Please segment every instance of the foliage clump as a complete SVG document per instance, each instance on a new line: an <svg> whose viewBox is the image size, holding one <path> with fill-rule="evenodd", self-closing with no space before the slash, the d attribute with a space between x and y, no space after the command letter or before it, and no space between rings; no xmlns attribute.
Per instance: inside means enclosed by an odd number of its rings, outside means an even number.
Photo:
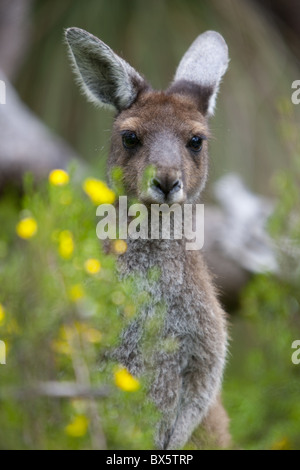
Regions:
<svg viewBox="0 0 300 470"><path fill-rule="evenodd" d="M235 320L233 327L232 355L229 362L228 379L226 383L226 398L232 419L232 430L236 441L243 447L250 449L300 449L299 429L300 417L300 365L291 360L295 351L293 343L300 339L300 269L299 265L300 247L300 153L299 132L292 104L287 100L282 100L279 106L279 112L281 117L279 133L288 145L286 167L277 172L273 178L274 192L276 196L275 208L268 222L268 230L272 238L277 258L278 268L276 273L266 273L255 276L245 290L239 316Z"/></svg>
<svg viewBox="0 0 300 470"><path fill-rule="evenodd" d="M152 438L156 412L146 398L146 384L133 377L119 365L107 359L107 351L116 345L122 328L136 313L129 287L116 277L116 256L105 254L96 234L96 204L109 203L115 198L112 192L102 181L87 179L80 185L76 184L71 174L60 170L50 173L49 182L33 187L30 176L26 178L23 200L13 193L2 197L0 204L0 339L5 345L6 365L0 365L0 448L7 449L146 449L153 446ZM122 248L116 246L116 253L127 249L123 240Z"/></svg>

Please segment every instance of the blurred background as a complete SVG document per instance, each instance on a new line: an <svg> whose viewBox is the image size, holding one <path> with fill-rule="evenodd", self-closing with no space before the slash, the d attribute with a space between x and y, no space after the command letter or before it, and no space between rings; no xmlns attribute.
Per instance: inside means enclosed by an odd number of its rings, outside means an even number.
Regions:
<svg viewBox="0 0 300 470"><path fill-rule="evenodd" d="M224 80L215 118L211 122L214 138L211 147L211 181L229 171L239 172L253 190L270 194L270 177L274 169L284 166L286 150L278 132L278 104L281 98L291 96L291 83L297 79L299 68L299 7L297 1L216 0L167 1L155 0L148 4L140 0L131 0L125 4L120 0L96 0L85 3L79 0L50 1L44 0L1 0L0 47L0 64L2 70L15 86L22 100L49 128L68 142L85 161L100 164L105 160L109 138L108 132L113 116L108 112L93 109L78 92L69 65L63 37L63 29L72 25L83 28L98 36L146 76L155 89L165 88L172 79L180 58L197 35L206 29L215 29L223 35L228 43L231 61L229 70Z"/></svg>
<svg viewBox="0 0 300 470"><path fill-rule="evenodd" d="M211 119L212 139L210 145L210 177L204 200L212 210L208 210L207 259L218 280L222 298L230 313L232 325L232 348L225 380L225 400L232 422L232 430L237 447L279 449L300 448L299 367L291 362L291 341L300 339L299 316L298 270L299 222L296 216L292 225L289 216L299 210L299 106L291 104L292 83L300 77L300 3L296 0L170 0L85 0L0 0L0 79L6 83L6 105L0 105L0 281L0 306L8 312L2 335L12 335L11 322L35 287L27 280L32 263L40 263L32 282L40 278L40 273L49 269L49 257L41 260L15 237L15 219L22 213L48 207L54 230L57 213L44 195L45 190L19 185L26 173L31 172L42 184L48 181L49 170L67 167L76 160L79 174L105 179L105 164L109 148L112 112L93 108L80 93L72 73L64 41L64 28L76 25L99 37L147 78L155 89L165 89L171 81L181 57L195 38L204 30L214 29L223 35L229 47L230 65L222 83L215 116ZM66 428L62 424L69 412L54 407L53 428L46 430L45 422L33 425L34 411L22 403L17 410L11 401L0 419L0 448L97 447L103 431L111 448L134 448L134 441L143 448L145 444L135 422L131 423L132 435L124 443L111 422L117 419L110 407L98 413L104 420L104 432L95 422L76 441L76 436L61 438ZM54 312L55 324L46 326L58 333L55 299L44 301L50 290L48 280L40 287L40 294L33 303L40 313ZM26 348L29 363L36 360L32 343L26 345L11 338L12 352L16 365ZM24 386L24 375L13 374L0 365L2 384ZM230 192L216 190L215 182L232 173L238 176L238 185L229 182ZM233 202L251 201L255 210L245 222L243 205L235 209ZM262 231L257 234L253 228L263 226L272 211L271 229L273 243ZM64 207L64 218L70 218L70 230L79 230L74 221L77 212ZM289 241L287 249L280 252L279 261L273 247L284 239ZM62 378L61 368L51 365L51 377ZM226 224L226 215L234 213L233 231ZM113 306L105 301L108 290L101 294L105 312ZM41 415L46 422L49 410L43 403ZM38 240L40 253L45 249L46 237ZM265 258L269 273L257 266ZM53 438L55 426L61 426L61 433ZM217 239L221 232L232 244ZM21 266L23 275L18 277L20 285L14 279ZM131 405L128 398L124 410L124 417ZM66 279L72 278L74 271L65 271ZM89 301L96 300L95 293L91 291ZM54 279L63 267L53 271ZM11 301L19 297L19 307ZM36 441L42 429L44 438ZM14 251L20 256L12 261ZM27 278L26 290L21 285ZM35 367L39 379L39 365ZM93 237L92 225L89 237Z"/></svg>

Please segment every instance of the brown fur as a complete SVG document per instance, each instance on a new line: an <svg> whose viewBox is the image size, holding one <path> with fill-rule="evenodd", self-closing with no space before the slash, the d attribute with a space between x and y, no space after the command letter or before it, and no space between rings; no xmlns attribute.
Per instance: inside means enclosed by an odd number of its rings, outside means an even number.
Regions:
<svg viewBox="0 0 300 470"><path fill-rule="evenodd" d="M207 121L189 95L169 94L147 91L128 109L119 114L114 123L111 150L108 162L109 169L119 166L123 171L123 181L128 194L143 202L153 202L141 198L141 182L148 165L155 164L156 170L161 177L165 174L169 175L173 172L180 172L185 185L185 202L198 202L200 191L204 185L207 177L208 157L207 141L205 141L199 157L193 158L186 144L193 135L200 134L208 138L210 134ZM128 241L128 250L120 261L120 270L126 274L134 270L143 276L147 276L147 269L154 266L159 268L162 273L158 290L166 290L163 296L152 287L143 285L143 289L170 304L174 301L173 295L167 295L167 291L171 292L171 284L183 268L184 288L176 287L189 304L189 298L195 297L194 286L201 290L201 304L215 312L216 321L212 321L199 312L196 321L197 328L206 329L206 334L211 337L214 345L208 344L208 348L213 347L217 351L221 351L226 340L225 327L225 316L217 300L214 288L200 252L185 251L182 241L170 241L171 247L165 242L165 247L161 241ZM198 440L198 444L205 446L209 443L214 447L228 447L230 442L228 427L229 419L218 398L214 404L212 404L202 424L201 428L207 431L206 438ZM123 337L121 346L116 356L122 362L136 375L140 375L143 368L141 363L135 327L130 327ZM168 379L166 375L160 384L155 384L152 390L152 397L161 410L165 410L174 399L174 395L169 396L166 389L163 393L160 386L173 392L174 384L174 376L170 369ZM119 133L124 130L135 131L142 143L141 147L131 153L123 147ZM153 150L157 144L161 146L160 151L155 150L155 158L151 157ZM163 337L174 336L174 332L164 332ZM171 260L166 255L166 250L170 250ZM149 251L150 260L145 252L146 245ZM194 364L188 374L193 374ZM160 432L169 434L170 430ZM181 263L181 270L177 264Z"/></svg>
<svg viewBox="0 0 300 470"><path fill-rule="evenodd" d="M150 396L162 413L155 435L156 448L175 449L185 446L196 429L202 424L214 441L213 446L229 446L228 418L219 398L227 348L227 333L226 316L219 304L214 287L200 251L187 251L185 237L178 239L172 235L169 239L127 238L128 250L119 259L119 272L122 277L133 279L134 294L133 299L139 305L140 294L146 295L147 300L122 334L120 344L113 356L134 375L151 375ZM224 39L216 32L208 31L198 37L181 60L174 81L166 92L153 91L137 72L100 40L79 28L70 28L66 33L74 66L84 90L92 100L113 106L118 113L114 121L111 148L108 163L108 174L116 167L122 168L124 186L127 195L148 206L152 204L197 204L207 179L208 167L208 118L213 112L220 81L227 68L228 52ZM155 326L149 347L147 340L150 324ZM195 139L203 145L195 149L191 144ZM146 175L150 166L155 172ZM150 277L154 269L159 276ZM129 135L134 141L126 141Z"/></svg>
<svg viewBox="0 0 300 470"><path fill-rule="evenodd" d="M124 169L124 181L128 194L136 196L142 183L144 173L148 165L154 164L161 172L169 173L173 169L178 169L183 173L186 186L187 200L192 202L199 194L199 180L204 185L206 180L208 165L207 142L204 141L200 159L192 159L185 145L193 135L202 134L208 138L209 134L207 121L197 108L190 96L177 94L168 94L161 92L147 92L140 95L138 100L128 109L119 114L114 123L112 138L112 146L109 161L109 169L116 166ZM122 146L120 142L120 133L123 130L135 131L144 145L129 158L128 153ZM161 146L155 156L150 155L159 134L165 141L165 145L169 142L169 149ZM175 160L174 151L176 146L180 149L180 159Z"/></svg>

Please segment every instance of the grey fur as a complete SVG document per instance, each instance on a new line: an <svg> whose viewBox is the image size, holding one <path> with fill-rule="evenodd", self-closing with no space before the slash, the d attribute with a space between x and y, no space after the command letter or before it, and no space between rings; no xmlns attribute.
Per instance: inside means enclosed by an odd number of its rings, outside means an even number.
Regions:
<svg viewBox="0 0 300 470"><path fill-rule="evenodd" d="M224 424L219 426L220 442L228 444L227 433L227 418L217 405L226 357L227 343L226 317L218 302L213 285L199 251L186 251L186 240L139 240L128 239L128 250L119 259L120 274L126 278L134 276L135 298L138 302L140 293L147 293L149 299L122 335L120 345L113 356L134 375L138 376L150 370L152 375L151 396L162 414L156 435L156 447L162 449L176 449L184 446L198 426L207 420L213 410ZM111 150L108 162L109 168L121 165L133 186L139 175L138 167L144 157L153 163L145 154L154 152L159 161L154 163L165 174L184 170L184 156L187 151L186 142L182 143L174 128L183 119L180 113L185 109L185 118L188 123L192 106L198 118L200 114L190 97L182 97L175 92L173 97L167 94L147 91L144 95L138 93L146 84L137 73L98 39L81 30L72 28L67 31L67 37L78 71L89 94L102 102L112 104L118 109L127 109L115 119ZM175 82L189 82L212 89L209 111L211 113L219 84L228 64L227 46L221 36L213 32L207 32L197 38L183 58L176 73ZM150 125L155 129L148 139L148 146L144 143L141 158L123 158L124 149L121 142L119 125L121 120L132 115L143 121L146 115L156 121ZM192 193L199 195L205 183L207 171L207 157L204 153L195 168L202 176L195 180ZM144 354L145 336L151 320L157 325L156 340L151 350ZM180 102L180 112L165 115L167 100L170 106ZM160 274L155 280L148 275L153 268ZM165 341L173 343L174 348L165 348ZM174 155L174 142L178 142L178 154ZM161 147L166 145L164 164ZM204 127L207 118L203 115L200 120ZM161 128L169 126L163 138ZM108 67L109 73L103 73L103 65ZM141 198L141 191L137 190L135 197ZM159 116L161 105L162 119L152 117ZM149 129L148 120L144 126ZM188 166L192 164L189 157Z"/></svg>
<svg viewBox="0 0 300 470"><path fill-rule="evenodd" d="M221 80L227 69L229 61L227 44L221 35L214 31L207 31L197 37L183 57L177 69L173 84L182 80L188 81L205 88L210 87L214 90L209 101L208 114L213 115L218 91Z"/></svg>
<svg viewBox="0 0 300 470"><path fill-rule="evenodd" d="M156 446L161 449L180 449L185 445L195 429L202 421L215 401L220 390L226 354L227 342L225 316L217 304L207 271L199 252L194 253L185 251L186 240L128 240L128 250L120 260L120 270L124 277L137 273L138 279L137 292L147 292L151 299L138 317L123 333L121 345L116 354L116 358L130 370L133 375L140 376L146 367L153 367L156 371L151 390L151 396L162 413L162 417L156 436ZM145 326L150 319L155 318L162 305L166 307L163 327L156 339L158 347L168 338L178 340L178 347L171 352L164 351L162 346L145 359L149 363L145 366L140 350ZM160 273L159 282L148 281L148 270L155 267ZM191 282L201 272L202 282Z"/></svg>
<svg viewBox="0 0 300 470"><path fill-rule="evenodd" d="M90 101L99 104L111 106L118 110L126 109L137 99L138 90L145 85L145 80L125 61L114 53L106 44L91 34L79 28L70 28L66 30L66 37L75 72L84 91Z"/></svg>

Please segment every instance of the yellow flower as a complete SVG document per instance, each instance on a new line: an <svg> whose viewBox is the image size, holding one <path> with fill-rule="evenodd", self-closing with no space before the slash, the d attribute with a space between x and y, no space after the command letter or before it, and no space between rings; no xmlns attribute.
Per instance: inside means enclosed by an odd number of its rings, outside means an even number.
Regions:
<svg viewBox="0 0 300 470"><path fill-rule="evenodd" d="M23 219L17 224L16 228L16 232L19 237L26 240L31 238L35 236L37 232L38 228L38 227L37 223L35 219L31 217L28 217Z"/></svg>
<svg viewBox="0 0 300 470"><path fill-rule="evenodd" d="M55 186L63 186L69 183L69 175L66 171L59 169L55 169L57 170L53 170L49 175L49 183Z"/></svg>
<svg viewBox="0 0 300 470"><path fill-rule="evenodd" d="M276 442L272 445L271 450L291 450L291 445L289 441L286 437L283 437L282 439Z"/></svg>
<svg viewBox="0 0 300 470"><path fill-rule="evenodd" d="M87 328L84 332L84 336L85 338L89 343L96 344L100 343L102 339L102 335L100 331L94 328Z"/></svg>
<svg viewBox="0 0 300 470"><path fill-rule="evenodd" d="M87 324L79 322L75 322L72 324L66 325L60 328L59 338L52 343L52 347L56 352L67 355L72 355L73 351L71 346L76 343L79 337L81 337L86 341L92 344L97 344L101 342L102 338L102 333L98 330L94 328L88 326Z"/></svg>
<svg viewBox="0 0 300 470"><path fill-rule="evenodd" d="M65 428L65 432L68 436L75 437L81 437L85 436L88 430L88 427L89 423L87 417L84 415L77 415Z"/></svg>
<svg viewBox="0 0 300 470"><path fill-rule="evenodd" d="M2 304L0 304L0 325L2 324L5 318L5 310Z"/></svg>
<svg viewBox="0 0 300 470"><path fill-rule="evenodd" d="M72 326L66 325L68 326L62 326L60 329L59 334L59 338L53 341L52 343L52 347L54 351L60 354L66 355L68 356L72 356L73 352L73 350L72 345L74 336L76 332L75 328Z"/></svg>
<svg viewBox="0 0 300 470"><path fill-rule="evenodd" d="M81 322L74 322L73 331L71 326L70 330L66 332L68 333L70 338L71 338L73 334L73 337L75 332L83 337L85 341L95 344L100 343L102 339L102 335L100 331L94 328L90 327L86 324Z"/></svg>
<svg viewBox="0 0 300 470"><path fill-rule="evenodd" d="M74 250L74 242L72 233L68 230L61 232L59 235L59 253L61 257L65 259L69 259L72 257Z"/></svg>
<svg viewBox="0 0 300 470"><path fill-rule="evenodd" d="M126 391L132 392L136 391L140 388L140 384L138 380L131 375L125 368L120 368L114 373L115 383L121 390Z"/></svg>
<svg viewBox="0 0 300 470"><path fill-rule="evenodd" d="M91 343L95 344L100 343L102 339L102 335L100 331L94 328L88 326L87 324L79 322L75 322L74 324L73 331L73 336L74 334L74 330L76 330L77 334L82 335L85 340Z"/></svg>
<svg viewBox="0 0 300 470"><path fill-rule="evenodd" d="M122 240L115 240L113 244L113 249L115 253L120 255L125 253L127 250L127 245L126 241Z"/></svg>
<svg viewBox="0 0 300 470"><path fill-rule="evenodd" d="M52 344L52 349L56 352L64 355L71 356L72 354L72 349L67 341L63 340L54 340Z"/></svg>
<svg viewBox="0 0 300 470"><path fill-rule="evenodd" d="M84 295L84 291L81 285L79 284L72 286L70 290L69 291L69 297L72 302L77 302L83 298L85 294Z"/></svg>
<svg viewBox="0 0 300 470"><path fill-rule="evenodd" d="M103 204L113 204L115 200L115 193L102 181L97 179L89 178L84 181L83 185L83 189L88 196L94 204L98 205Z"/></svg>
<svg viewBox="0 0 300 470"><path fill-rule="evenodd" d="M95 259L89 259L86 261L84 266L87 273L94 275L99 273L101 268L101 264L99 260Z"/></svg>
<svg viewBox="0 0 300 470"><path fill-rule="evenodd" d="M127 306L126 304L124 308L124 312L126 316L126 317L130 318L134 316L136 312L136 308L134 304L127 304Z"/></svg>

